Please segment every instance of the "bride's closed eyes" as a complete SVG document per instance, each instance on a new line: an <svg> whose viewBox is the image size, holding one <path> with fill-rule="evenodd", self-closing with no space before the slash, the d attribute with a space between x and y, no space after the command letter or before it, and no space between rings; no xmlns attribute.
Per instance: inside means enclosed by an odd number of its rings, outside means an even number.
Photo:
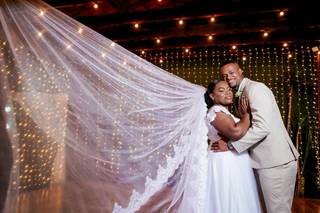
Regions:
<svg viewBox="0 0 320 213"><path fill-rule="evenodd" d="M227 87L220 87L218 88L218 92L232 91L232 87L231 89L228 85Z"/></svg>

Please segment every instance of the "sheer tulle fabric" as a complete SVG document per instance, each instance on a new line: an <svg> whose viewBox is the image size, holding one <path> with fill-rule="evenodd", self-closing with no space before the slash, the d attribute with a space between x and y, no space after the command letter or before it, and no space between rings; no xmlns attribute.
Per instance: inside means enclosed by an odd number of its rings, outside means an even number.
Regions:
<svg viewBox="0 0 320 213"><path fill-rule="evenodd" d="M55 187L59 187L61 195L61 211L70 212L177 212L201 212L206 178L206 168L207 128L205 122L206 107L203 98L204 88L190 83L157 67L128 51L69 17L42 2L1 0L0 16L1 22L1 76L4 81L3 89L7 99L6 107L13 109L7 113L6 120L14 159L5 212L30 212L27 206L21 207L19 203L24 195L42 188L47 188L48 197L56 193Z"/></svg>

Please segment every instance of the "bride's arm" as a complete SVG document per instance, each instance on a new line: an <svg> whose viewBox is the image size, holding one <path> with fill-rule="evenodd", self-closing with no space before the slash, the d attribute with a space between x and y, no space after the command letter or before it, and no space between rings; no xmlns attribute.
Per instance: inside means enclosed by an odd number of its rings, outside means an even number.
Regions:
<svg viewBox="0 0 320 213"><path fill-rule="evenodd" d="M250 116L247 112L245 115L244 114L238 123L235 123L232 117L222 112L218 112L217 111L215 120L211 122L211 126L212 125L216 128L219 133L232 140L238 140L245 135L250 125Z"/></svg>
<svg viewBox="0 0 320 213"><path fill-rule="evenodd" d="M248 99L244 96L242 96L239 103L239 106L238 106L241 119L238 123L235 123L234 119L229 115L222 112L218 112L217 111L215 120L211 122L211 126L212 125L217 129L219 133L232 140L238 140L243 137L246 133L250 125L250 121L249 106Z"/></svg>

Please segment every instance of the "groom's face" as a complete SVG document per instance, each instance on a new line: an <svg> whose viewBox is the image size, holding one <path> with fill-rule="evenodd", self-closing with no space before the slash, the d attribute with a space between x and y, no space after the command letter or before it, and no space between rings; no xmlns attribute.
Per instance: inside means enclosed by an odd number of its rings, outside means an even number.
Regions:
<svg viewBox="0 0 320 213"><path fill-rule="evenodd" d="M229 85L232 88L238 88L243 78L243 72L239 65L235 63L230 63L225 65L220 69L220 70L222 77Z"/></svg>

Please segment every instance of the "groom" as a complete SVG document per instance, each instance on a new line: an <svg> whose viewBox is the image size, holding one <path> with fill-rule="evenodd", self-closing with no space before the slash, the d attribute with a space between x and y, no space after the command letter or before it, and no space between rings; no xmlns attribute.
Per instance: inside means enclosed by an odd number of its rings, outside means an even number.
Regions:
<svg viewBox="0 0 320 213"><path fill-rule="evenodd" d="M240 96L244 95L248 98L251 111L252 121L252 125L244 136L239 140L226 142L221 140L213 144L211 148L215 151L221 151L234 150L240 153L248 149L252 162L252 166L256 171L258 180L261 188L268 213L290 213L293 199L297 169L297 162L299 155L292 142L287 132L282 120L281 115L274 96L271 90L262 83L253 81L243 77L243 71L236 62L228 61L223 64L220 68L221 74L231 87L237 91L236 95Z"/></svg>

